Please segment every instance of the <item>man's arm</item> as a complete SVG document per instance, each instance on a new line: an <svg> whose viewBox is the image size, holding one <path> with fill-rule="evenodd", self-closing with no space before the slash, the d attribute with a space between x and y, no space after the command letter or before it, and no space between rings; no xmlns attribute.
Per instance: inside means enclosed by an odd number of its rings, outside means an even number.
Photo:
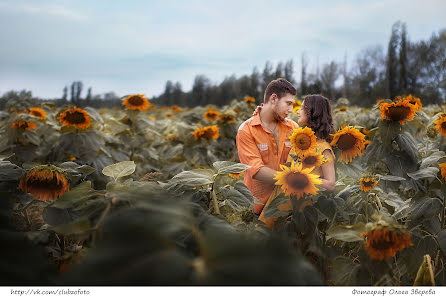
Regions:
<svg viewBox="0 0 446 297"><path fill-rule="evenodd" d="M236 141L238 152L239 158L242 164L246 164L252 166L246 170L245 174L250 177L261 181L273 184L275 183L274 176L277 171L265 166L265 165L262 159L256 143L251 135L241 129L237 134Z"/></svg>

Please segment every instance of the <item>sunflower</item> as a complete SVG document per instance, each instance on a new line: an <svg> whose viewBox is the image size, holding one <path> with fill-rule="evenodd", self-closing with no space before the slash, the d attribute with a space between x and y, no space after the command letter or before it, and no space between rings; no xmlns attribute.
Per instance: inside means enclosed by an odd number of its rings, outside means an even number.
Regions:
<svg viewBox="0 0 446 297"><path fill-rule="evenodd" d="M361 128L360 131L362 134L367 135L370 131L364 128Z"/></svg>
<svg viewBox="0 0 446 297"><path fill-rule="evenodd" d="M378 182L374 177L370 176L365 176L367 177L362 177L360 180L360 189L364 192L369 192Z"/></svg>
<svg viewBox="0 0 446 297"><path fill-rule="evenodd" d="M245 172L242 172L238 173L230 173L229 176L235 179L236 179L240 178L243 174Z"/></svg>
<svg viewBox="0 0 446 297"><path fill-rule="evenodd" d="M178 136L177 136L173 134L168 134L165 138L166 141L177 141L179 140Z"/></svg>
<svg viewBox="0 0 446 297"><path fill-rule="evenodd" d="M377 99L376 102L376 104L380 104L382 102L386 100L384 99Z"/></svg>
<svg viewBox="0 0 446 297"><path fill-rule="evenodd" d="M318 185L322 184L322 181L317 174L313 174L309 173L313 170L313 167L304 169L301 163L297 165L292 160L291 166L287 167L284 165L280 164L281 171L277 172L277 173L273 179L277 180L276 185L280 185L286 196L292 195L296 195L299 200L305 194L312 195L316 195L319 189L314 185Z"/></svg>
<svg viewBox="0 0 446 297"><path fill-rule="evenodd" d="M125 105L127 109L134 110L146 111L150 106L151 105L147 98L143 97L145 96L140 94L137 94L133 95L129 95L124 98L126 98L122 103L122 105Z"/></svg>
<svg viewBox="0 0 446 297"><path fill-rule="evenodd" d="M341 107L337 109L339 110L336 111L341 112L349 110L348 109L348 107L344 106Z"/></svg>
<svg viewBox="0 0 446 297"><path fill-rule="evenodd" d="M439 119L433 122L435 124L436 124L435 128L444 136L446 136L446 114L444 113L442 113L439 118Z"/></svg>
<svg viewBox="0 0 446 297"><path fill-rule="evenodd" d="M236 119L235 116L234 116L230 114L221 114L220 116L219 114L218 120L223 123L230 124L230 123L234 123Z"/></svg>
<svg viewBox="0 0 446 297"><path fill-rule="evenodd" d="M256 101L254 97L246 96L245 95L244 100L245 102L249 104L254 104Z"/></svg>
<svg viewBox="0 0 446 297"><path fill-rule="evenodd" d="M219 113L218 111L212 109L208 109L204 114L204 118L210 120L208 121L212 121L214 120L218 117Z"/></svg>
<svg viewBox="0 0 446 297"><path fill-rule="evenodd" d="M370 140L365 140L364 143L364 152L366 150L368 146L371 142Z"/></svg>
<svg viewBox="0 0 446 297"><path fill-rule="evenodd" d="M296 99L293 104L293 113L295 113L301 108L302 102L300 100Z"/></svg>
<svg viewBox="0 0 446 297"><path fill-rule="evenodd" d="M371 259L378 260L382 261L382 260L391 258L398 252L408 247L413 245L411 241L410 235L405 232L402 228L397 228L390 226L387 224L382 225L378 223L374 228L368 231L361 234L361 236L367 237L366 250L369 255Z"/></svg>
<svg viewBox="0 0 446 297"><path fill-rule="evenodd" d="M340 160L344 160L347 165L350 161L357 156L362 154L362 152L365 148L364 139L365 141L365 135L361 133L358 129L348 126L346 126L333 135L334 136L331 145L339 148L342 152L341 157L340 155Z"/></svg>
<svg viewBox="0 0 446 297"><path fill-rule="evenodd" d="M443 163L439 164L439 166L441 170L441 174L444 180L446 180L446 163Z"/></svg>
<svg viewBox="0 0 446 297"><path fill-rule="evenodd" d="M150 117L151 118L149 119L153 121L157 119L154 117Z"/></svg>
<svg viewBox="0 0 446 297"><path fill-rule="evenodd" d="M69 182L61 169L55 166L49 165L41 165L33 168L22 177L19 183L18 189L26 193L30 193L34 198L44 200L44 201L48 200L57 199L65 193L69 191L70 187Z"/></svg>
<svg viewBox="0 0 446 297"><path fill-rule="evenodd" d="M302 167L304 168L317 167L321 166L324 162L324 157L321 153L313 151L307 153L302 157L301 158Z"/></svg>
<svg viewBox="0 0 446 297"><path fill-rule="evenodd" d="M36 124L32 122L24 121L17 121L12 124L11 128L16 129L31 130L36 129Z"/></svg>
<svg viewBox="0 0 446 297"><path fill-rule="evenodd" d="M74 127L78 129L87 128L90 126L90 117L88 113L84 110L80 108L74 106L69 109L67 109L61 113L58 117L59 121L61 122L63 126L72 127Z"/></svg>
<svg viewBox="0 0 446 297"><path fill-rule="evenodd" d="M29 108L29 113L32 115L41 119L45 119L46 117L46 113L43 109L36 107L31 107L33 108Z"/></svg>
<svg viewBox="0 0 446 297"><path fill-rule="evenodd" d="M422 104L420 98L415 97L410 94L404 98L408 100L410 104L414 105L415 109L415 111L418 111L422 109Z"/></svg>
<svg viewBox="0 0 446 297"><path fill-rule="evenodd" d="M179 106L173 105L175 106L171 106L171 110L175 112L176 113L180 113L181 112L181 108L177 107Z"/></svg>
<svg viewBox="0 0 446 297"><path fill-rule="evenodd" d="M164 116L167 118L172 118L173 116L174 115L169 113Z"/></svg>
<svg viewBox="0 0 446 297"><path fill-rule="evenodd" d="M196 129L193 133L195 140L202 139L217 139L219 136L219 128L215 125L211 126L208 126L201 128Z"/></svg>
<svg viewBox="0 0 446 297"><path fill-rule="evenodd" d="M308 127L304 127L306 128L301 128L295 129L293 133L290 137L291 144L296 153L297 154L301 156L313 151L316 147L317 145L316 140L316 136L315 136L313 131Z"/></svg>
<svg viewBox="0 0 446 297"><path fill-rule="evenodd" d="M390 103L384 103L380 104L381 118L384 119L395 122L399 122L400 124L404 124L406 120L412 120L415 115L415 106L410 103L408 99L401 99L397 101Z"/></svg>
<svg viewBox="0 0 446 297"><path fill-rule="evenodd" d="M243 111L236 109L234 109L234 112L237 114L239 114Z"/></svg>

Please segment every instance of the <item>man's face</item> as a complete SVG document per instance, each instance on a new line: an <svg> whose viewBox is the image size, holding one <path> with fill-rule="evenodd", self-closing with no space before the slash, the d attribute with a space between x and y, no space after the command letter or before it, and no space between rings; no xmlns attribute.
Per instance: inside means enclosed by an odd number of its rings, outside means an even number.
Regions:
<svg viewBox="0 0 446 297"><path fill-rule="evenodd" d="M272 101L272 109L274 118L278 121L284 121L287 116L291 113L293 112L294 95L287 93L286 95L279 99L277 96L273 96Z"/></svg>

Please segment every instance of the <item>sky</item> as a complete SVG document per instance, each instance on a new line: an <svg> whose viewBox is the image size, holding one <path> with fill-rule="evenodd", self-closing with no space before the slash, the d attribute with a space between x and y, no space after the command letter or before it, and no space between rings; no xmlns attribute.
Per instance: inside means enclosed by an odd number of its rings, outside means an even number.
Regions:
<svg viewBox="0 0 446 297"><path fill-rule="evenodd" d="M303 52L307 56L310 72L317 66L334 60L342 63L346 54L349 64L360 51L370 46L381 45L385 50L390 34L392 24L399 20L407 24L409 41L427 40L433 33L446 28L446 0L404 0L368 1L355 0L337 1L332 0L320 1L262 1L227 0L221 1L189 1L85 0L0 0L0 96L10 90L31 90L34 96L42 98L61 98L63 86L69 86L74 81L82 81L84 85L84 96L87 88L92 87L92 94L101 94L112 91L121 96L129 94L145 94L148 98L162 94L167 80L181 83L184 91L190 90L196 75L203 74L216 84L228 76L250 74L255 66L262 71L266 61L277 62L293 59L295 68L295 78L299 77L300 60Z"/></svg>

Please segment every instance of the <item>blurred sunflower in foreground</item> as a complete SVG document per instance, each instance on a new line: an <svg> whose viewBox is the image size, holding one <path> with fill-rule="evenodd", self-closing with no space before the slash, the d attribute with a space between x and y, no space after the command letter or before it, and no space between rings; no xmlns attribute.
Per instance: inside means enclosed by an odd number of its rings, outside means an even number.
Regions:
<svg viewBox="0 0 446 297"><path fill-rule="evenodd" d="M367 223L366 226L367 231L361 234L361 236L366 237L366 250L371 259L383 261L382 260L391 258L398 252L412 245L410 234L405 229L402 225L397 224L396 222L392 223L379 219L377 222Z"/></svg>
<svg viewBox="0 0 446 297"><path fill-rule="evenodd" d="M217 139L219 136L219 128L215 125L211 126L208 126L201 128L196 129L193 133L195 140L204 139Z"/></svg>
<svg viewBox="0 0 446 297"><path fill-rule="evenodd" d="M342 151L341 155L339 159L344 161L347 164L352 161L352 159L361 154L365 149L365 145L364 143L365 139L365 135L361 133L358 129L353 127L347 126L337 131L337 133L333 134L333 139L330 144L337 147Z"/></svg>
<svg viewBox="0 0 446 297"><path fill-rule="evenodd" d="M316 136L315 136L313 131L308 127L304 127L306 128L301 128L295 129L293 133L290 137L291 145L292 147L298 155L302 156L311 152L315 149L317 145L316 140Z"/></svg>
<svg viewBox="0 0 446 297"><path fill-rule="evenodd" d="M286 196L296 195L298 199L304 196L304 194L312 195L316 195L319 189L315 186L323 183L317 174L313 174L309 173L313 170L313 167L304 169L303 168L302 164L296 165L293 161L290 167L283 165L279 165L282 171L277 173L274 178L278 182L274 183L281 186Z"/></svg>
<svg viewBox="0 0 446 297"><path fill-rule="evenodd" d="M44 200L44 201L48 200L57 199L65 193L69 191L70 187L69 181L67 179L64 175L62 169L52 165L41 165L33 168L24 175L21 179L19 183L18 189L26 193L31 194L34 198Z"/></svg>
<svg viewBox="0 0 446 297"><path fill-rule="evenodd" d="M11 128L16 129L31 130L36 129L36 124L32 122L24 121L17 121L12 124Z"/></svg>
<svg viewBox="0 0 446 297"><path fill-rule="evenodd" d="M318 167L325 163L328 160L325 160L324 155L323 155L319 152L312 151L312 152L307 153L302 157L300 159L303 168Z"/></svg>
<svg viewBox="0 0 446 297"><path fill-rule="evenodd" d="M150 106L151 105L147 98L143 97L145 96L141 94L137 94L133 95L127 95L122 103L122 105L126 106L127 109L134 110L146 111Z"/></svg>
<svg viewBox="0 0 446 297"><path fill-rule="evenodd" d="M444 136L446 136L446 114L444 113L440 115L439 119L433 122L435 124L435 128Z"/></svg>
<svg viewBox="0 0 446 297"><path fill-rule="evenodd" d="M33 108L29 108L29 113L32 115L41 119L45 119L46 117L46 113L43 109L36 107L31 107Z"/></svg>
<svg viewBox="0 0 446 297"><path fill-rule="evenodd" d="M395 122L399 122L400 124L404 124L406 120L411 120L415 117L416 113L415 114L416 109L415 105L411 104L408 99L401 99L397 101L390 103L380 103L381 118L390 121Z"/></svg>
<svg viewBox="0 0 446 297"><path fill-rule="evenodd" d="M208 109L203 115L204 118L208 120L212 121L216 119L218 117L219 113L218 111L212 109Z"/></svg>
<svg viewBox="0 0 446 297"><path fill-rule="evenodd" d="M302 102L298 99L296 99L293 104L293 113L295 113L301 108Z"/></svg>
<svg viewBox="0 0 446 297"><path fill-rule="evenodd" d="M91 122L90 121L90 117L87 111L84 110L80 108L74 106L68 109L67 109L61 113L58 117L59 120L63 126L70 127L74 127L78 129L82 129L90 127Z"/></svg>

